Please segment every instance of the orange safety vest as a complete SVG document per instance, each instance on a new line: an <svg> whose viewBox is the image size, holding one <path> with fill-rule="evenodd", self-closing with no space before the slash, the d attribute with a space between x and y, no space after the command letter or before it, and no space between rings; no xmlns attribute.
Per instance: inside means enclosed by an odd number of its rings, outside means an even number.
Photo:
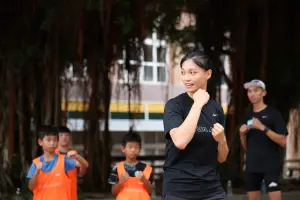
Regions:
<svg viewBox="0 0 300 200"><path fill-rule="evenodd" d="M70 180L65 173L64 164L64 156L62 155L58 155L58 159L55 167L49 172L44 172L40 171L40 172L37 179L37 184L34 190L33 191L34 197L33 195L33 200L71 200L70 187L71 182ZM40 162L40 157L34 159L32 163L36 164Z"/></svg>
<svg viewBox="0 0 300 200"><path fill-rule="evenodd" d="M67 175L71 181L71 200L78 200L77 188L78 174L78 169L76 168L67 172ZM62 155L57 148L55 151L56 154Z"/></svg>
<svg viewBox="0 0 300 200"><path fill-rule="evenodd" d="M140 182L142 181L136 177L129 177L129 179L124 183L123 184L121 189L116 198L116 200L150 200L150 196L148 192L144 186L144 183ZM124 162L121 162L117 164L117 171L119 179L121 178L122 174L126 171L124 166ZM143 172L146 179L149 180L150 176L152 172L152 167L151 167L148 165L146 165L146 167Z"/></svg>

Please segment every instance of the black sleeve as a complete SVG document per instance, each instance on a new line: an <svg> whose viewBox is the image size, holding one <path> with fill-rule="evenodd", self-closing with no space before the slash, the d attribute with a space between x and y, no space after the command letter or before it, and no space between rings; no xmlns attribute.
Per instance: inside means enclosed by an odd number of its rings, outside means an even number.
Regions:
<svg viewBox="0 0 300 200"><path fill-rule="evenodd" d="M277 110L276 113L274 115L274 127L275 127L273 131L274 131L279 134L284 135L288 135L288 133L287 129L286 124L283 119L281 115Z"/></svg>
<svg viewBox="0 0 300 200"><path fill-rule="evenodd" d="M218 123L222 125L224 129L225 134L226 138L227 136L225 129L225 124L226 126L225 121L225 117L223 109L221 105L219 103L218 110L219 118L219 122Z"/></svg>
<svg viewBox="0 0 300 200"><path fill-rule="evenodd" d="M115 165L111 171L108 181L108 183L112 185L117 184L119 180L118 177L117 170L117 166Z"/></svg>
<svg viewBox="0 0 300 200"><path fill-rule="evenodd" d="M223 109L221 105L219 104L218 112L219 116L219 122L225 129L225 117Z"/></svg>
<svg viewBox="0 0 300 200"><path fill-rule="evenodd" d="M166 103L164 111L164 117L163 121L164 125L164 131L166 135L166 138L169 138L169 131L180 126L183 122L184 120L182 116L180 107L177 105L174 99L171 99Z"/></svg>

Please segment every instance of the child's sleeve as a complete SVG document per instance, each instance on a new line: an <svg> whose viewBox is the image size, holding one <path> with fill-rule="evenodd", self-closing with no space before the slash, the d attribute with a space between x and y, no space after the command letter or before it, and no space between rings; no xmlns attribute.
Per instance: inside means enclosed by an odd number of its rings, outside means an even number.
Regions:
<svg viewBox="0 0 300 200"><path fill-rule="evenodd" d="M27 178L30 179L33 177L36 171L36 165L33 163L32 163L29 170L27 174Z"/></svg>
<svg viewBox="0 0 300 200"><path fill-rule="evenodd" d="M112 185L117 184L119 180L118 177L117 170L117 166L115 165L111 171L108 181L108 183Z"/></svg>
<svg viewBox="0 0 300 200"><path fill-rule="evenodd" d="M76 160L74 159L72 159L67 156L65 156L65 164L64 162L65 166L65 172L71 171L72 170L76 168Z"/></svg>

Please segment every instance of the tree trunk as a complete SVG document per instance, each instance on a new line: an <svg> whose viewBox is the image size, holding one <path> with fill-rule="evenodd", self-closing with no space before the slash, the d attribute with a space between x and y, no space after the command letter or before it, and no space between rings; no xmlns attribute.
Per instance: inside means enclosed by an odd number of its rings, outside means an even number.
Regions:
<svg viewBox="0 0 300 200"><path fill-rule="evenodd" d="M108 191L107 180L109 176L111 163L111 155L110 157L111 149L111 141L109 129L109 111L111 95L110 71L112 64L112 53L113 55L112 47L113 46L109 44L112 42L111 28L112 24L112 18L111 14L112 14L113 1L111 0L105 1L101 0L101 9L105 8L100 15L100 20L102 27L103 32L102 37L102 43L103 45L101 49L102 54L101 67L103 72L102 81L103 79L102 85L104 92L103 102L104 104L104 131L102 131L102 142L101 155L99 155L101 169L104 169L100 174L101 179L101 183L103 186L103 190Z"/></svg>
<svg viewBox="0 0 300 200"><path fill-rule="evenodd" d="M260 69L260 78L261 80L265 80L266 78L267 67L268 53L268 49L269 31L269 0L266 0L262 2L262 13L263 17L262 22L263 20L262 35L262 51Z"/></svg>
<svg viewBox="0 0 300 200"><path fill-rule="evenodd" d="M8 74L9 90L9 111L8 134L8 141L7 139L8 145L8 161L7 159L8 165L9 166L8 168L10 173L10 171L12 163L12 158L14 151L14 142L15 138L14 135L15 117L15 83L13 79L14 76L13 71L14 70L8 70Z"/></svg>
<svg viewBox="0 0 300 200"><path fill-rule="evenodd" d="M32 141L32 158L38 157L42 154L42 150L38 144L37 145L38 139L38 130L40 126L44 124L43 106L43 102L45 98L45 92L46 88L45 87L44 76L40 75L44 73L43 72L37 64L36 66L35 66L37 70L33 70L32 72L34 75L35 94L34 95L34 114L33 112L34 120L34 127Z"/></svg>
<svg viewBox="0 0 300 200"><path fill-rule="evenodd" d="M23 97L23 90L22 77L18 77L19 88L18 91L18 120L19 138L19 152L20 154L22 171L24 174L21 173L21 177L23 174L24 176L27 171L28 167L26 163L26 153L24 144L24 140L25 134L24 135L25 129L25 122L24 118L25 116L23 104L24 100Z"/></svg>
<svg viewBox="0 0 300 200"><path fill-rule="evenodd" d="M52 107L53 109L53 88L52 83L53 83L52 79L54 79L51 69L52 69L51 62L48 61L48 56L46 52L45 59L45 69L43 77L44 79L43 81L45 82L44 87L44 92L45 98L43 99L42 110L41 108L42 114L42 119L43 125L48 125L52 124L52 120L53 112ZM50 46L48 51L50 51Z"/></svg>
<svg viewBox="0 0 300 200"><path fill-rule="evenodd" d="M245 81L244 78L245 58L246 54L247 42L248 20L248 0L234 0L234 5L232 19L232 44L235 52L232 56L232 63L231 67L232 77L232 89L230 105L228 107L228 112L227 117L226 128L231 138L239 137L237 130L239 123L239 119L243 116L243 112L246 104L245 102L243 85ZM240 180L243 179L242 172L243 161L243 157L244 153L241 147L239 142L232 144L238 145L239 152L235 152L234 157L235 163L239 163L238 169L237 169L239 173L238 177L234 177L233 186L235 186L241 183ZM235 148L234 146L230 148Z"/></svg>
<svg viewBox="0 0 300 200"><path fill-rule="evenodd" d="M105 191L108 191L107 184L108 177L110 172L111 155L111 149L112 145L111 142L111 138L109 128L109 112L111 96L111 83L109 77L109 73L105 73L103 87L104 85L104 131L102 131L103 137L103 145L102 158L101 169L103 169L102 174L102 179L101 181Z"/></svg>
<svg viewBox="0 0 300 200"><path fill-rule="evenodd" d="M300 25L299 27L300 21L300 12L298 12L298 9L300 5L300 3L299 1L295 1L291 6L292 7L292 11L291 12L295 15L291 17L294 19L294 23L291 25L293 26L295 30L294 29L295 42L293 42L294 46L293 47L294 51L294 55L295 57L293 61L295 67L298 67L298 64L299 60L298 60L300 53ZM300 158L300 153L299 149L300 145L300 123L296 123L295 125L298 130L299 131L295 132L294 141L294 145L295 149L299 156L297 157ZM298 104L298 116L300 120L300 107ZM298 74L297 75L298 77Z"/></svg>
<svg viewBox="0 0 300 200"><path fill-rule="evenodd" d="M101 148L101 145L99 145L99 131L99 108L100 104L99 93L99 79L100 81L99 73L96 68L97 64L97 58L95 54L89 61L90 66L95 66L90 70L92 84L91 82L92 92L89 100L88 121L88 125L87 138L85 148L87 148L87 160L90 166L87 170L87 173L85 177L86 185L87 185L86 190L93 192L97 189L94 187L100 183L96 184L100 177L95 176L98 168L99 169L97 157L98 153Z"/></svg>
<svg viewBox="0 0 300 200"><path fill-rule="evenodd" d="M54 125L58 126L62 124L61 113L61 93L60 74L60 70L59 47L59 43L57 35L54 39L54 67L53 65L54 69L54 98L53 96L54 102L54 117L53 115L54 121Z"/></svg>

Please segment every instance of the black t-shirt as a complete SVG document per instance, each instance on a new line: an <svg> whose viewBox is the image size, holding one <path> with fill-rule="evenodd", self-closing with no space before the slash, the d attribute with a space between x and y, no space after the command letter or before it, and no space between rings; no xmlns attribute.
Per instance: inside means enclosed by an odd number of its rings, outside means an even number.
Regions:
<svg viewBox="0 0 300 200"><path fill-rule="evenodd" d="M124 162L124 167L126 171L130 177L135 177L135 172L138 171L144 171L147 165L145 163L141 162L139 162L135 165L129 165ZM118 175L117 169L117 165L116 165L112 168L108 181L108 183L113 185L118 183L119 180ZM149 179L149 181L152 180L152 172Z"/></svg>
<svg viewBox="0 0 300 200"><path fill-rule="evenodd" d="M280 145L272 141L264 132L257 129L250 129L246 136L247 138L246 164L246 172L263 173L267 172L271 173L276 172L280 172ZM270 129L278 134L287 135L288 133L285 123L280 113L275 109L269 106L268 105L265 109L259 112L251 112L247 114L245 119L244 124L248 124L246 122L254 117L260 120L262 124L266 126Z"/></svg>
<svg viewBox="0 0 300 200"><path fill-rule="evenodd" d="M219 175L216 168L217 164L217 154L218 156L217 144L212 135L211 131L213 124L218 123L224 126L224 115L221 105L210 99L208 102L202 109L194 136L184 150L181 150L176 147L170 137L169 132L171 129L179 127L183 122L187 116L194 102L188 95L186 92L174 98L169 100L165 106L164 115L164 128L167 142L166 145L166 160L164 165L163 190L163 195L168 194L179 197L189 199L203 199L212 197L223 192L220 182Z"/></svg>

